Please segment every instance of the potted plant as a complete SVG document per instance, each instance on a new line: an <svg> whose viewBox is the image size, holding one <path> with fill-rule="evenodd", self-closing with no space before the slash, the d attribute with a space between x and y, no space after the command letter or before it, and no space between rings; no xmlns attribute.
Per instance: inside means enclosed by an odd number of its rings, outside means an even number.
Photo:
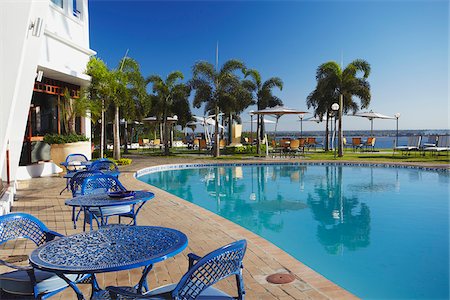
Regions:
<svg viewBox="0 0 450 300"><path fill-rule="evenodd" d="M85 155L89 158L91 157L91 146L90 139L83 135L77 134L75 130L75 120L76 116L85 117L89 108L89 103L86 97L82 96L78 99L73 99L70 95L69 91L66 89L64 93L64 101L61 102L61 108L60 108L62 119L62 134L46 134L44 137L44 142L49 143L51 147L50 152L51 158L56 165L64 161L69 154L76 153L81 153Z"/></svg>

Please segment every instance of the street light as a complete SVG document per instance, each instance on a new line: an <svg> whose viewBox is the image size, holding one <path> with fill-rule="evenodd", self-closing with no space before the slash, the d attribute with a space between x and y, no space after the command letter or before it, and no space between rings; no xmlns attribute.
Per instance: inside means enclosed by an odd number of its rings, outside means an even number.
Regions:
<svg viewBox="0 0 450 300"><path fill-rule="evenodd" d="M251 119L251 123L250 121L251 127L250 142L251 146L253 143L253 115L254 111L252 110L250 111L249 112Z"/></svg>
<svg viewBox="0 0 450 300"><path fill-rule="evenodd" d="M401 114L400 113L396 113L394 116L396 119L396 141L395 145L397 148L398 144L398 121Z"/></svg>
<svg viewBox="0 0 450 300"><path fill-rule="evenodd" d="M338 111L340 107L338 103L333 103L331 107L332 111L333 111L334 119L334 129L336 132L336 117L337 111ZM336 147L335 142L336 144L336 139L333 140L334 154L334 158L336 158Z"/></svg>
<svg viewBox="0 0 450 300"><path fill-rule="evenodd" d="M300 118L301 128L301 132L300 139L302 139L302 123L304 116L304 114L299 114L298 117Z"/></svg>

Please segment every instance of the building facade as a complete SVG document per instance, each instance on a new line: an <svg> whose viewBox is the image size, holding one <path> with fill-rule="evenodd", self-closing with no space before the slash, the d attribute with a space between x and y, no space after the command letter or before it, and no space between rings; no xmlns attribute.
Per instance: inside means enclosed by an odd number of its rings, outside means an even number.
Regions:
<svg viewBox="0 0 450 300"><path fill-rule="evenodd" d="M96 53L89 47L89 25L88 0L41 0L11 1L0 1L0 168L3 192L0 213L7 212L18 180L36 176L44 176L59 171L58 162L51 162L48 145L42 142L45 133L61 133L62 119L64 112L64 94L66 90L74 100L79 97L80 89L89 85L90 77L84 73L88 59ZM80 117L76 122L76 131L90 138L91 127L89 118Z"/></svg>

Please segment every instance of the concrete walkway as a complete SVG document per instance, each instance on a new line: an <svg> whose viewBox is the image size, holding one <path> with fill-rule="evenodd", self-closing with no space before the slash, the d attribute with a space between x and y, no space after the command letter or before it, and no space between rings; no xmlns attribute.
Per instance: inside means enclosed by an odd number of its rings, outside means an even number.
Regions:
<svg viewBox="0 0 450 300"><path fill-rule="evenodd" d="M145 167L164 164L213 162L209 160L199 159L166 158L135 156L132 165L121 168L120 180L130 190L147 189L155 193L156 197L145 205L138 216L138 224L171 227L184 232L189 238L188 248L180 254L161 263L156 264L149 276L149 282L152 287L178 282L182 275L187 269L187 253L192 252L203 255L221 246L238 239L247 239L248 247L244 262L244 276L247 299L352 299L356 297L329 281L266 240L233 223L206 210L161 190L136 180L133 176L134 172ZM64 200L71 197L69 191L59 196L59 192L65 185L65 179L58 177L49 177L20 182L17 197L12 212L26 212L34 215L40 219L51 229L66 235L80 232L81 228L74 229L71 220L71 208L64 206ZM98 274L99 284L103 287L110 285L134 285L140 277L140 268L135 270ZM24 243L8 243L0 249L0 257L29 253L32 245ZM295 276L296 280L289 284L276 285L268 283L265 278L273 273L289 273ZM218 287L231 294L236 295L235 282L233 278L219 284ZM77 299L70 288L57 295L53 299ZM87 298L91 288L87 285L81 287Z"/></svg>

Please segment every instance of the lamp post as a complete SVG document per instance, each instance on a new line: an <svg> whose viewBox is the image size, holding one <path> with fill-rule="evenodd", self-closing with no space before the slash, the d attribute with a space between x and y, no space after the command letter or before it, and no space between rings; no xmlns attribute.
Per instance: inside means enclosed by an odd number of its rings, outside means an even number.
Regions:
<svg viewBox="0 0 450 300"><path fill-rule="evenodd" d="M396 119L396 141L395 145L397 148L398 144L398 122L400 115L400 113L396 113L394 116Z"/></svg>
<svg viewBox="0 0 450 300"><path fill-rule="evenodd" d="M334 119L334 131L336 131L336 117L337 111L338 111L340 107L338 103L333 103L331 107L332 111L333 111ZM334 138L333 142L334 154L334 158L336 158L336 148L335 141L336 139ZM340 129L341 131L341 128Z"/></svg>
<svg viewBox="0 0 450 300"><path fill-rule="evenodd" d="M301 126L301 130L300 139L302 139L302 123L304 116L304 114L299 114L298 116L300 119Z"/></svg>
<svg viewBox="0 0 450 300"><path fill-rule="evenodd" d="M252 109L249 113L249 114L251 118L251 123L250 121L251 126L250 141L251 146L253 143L253 115L254 111Z"/></svg>

